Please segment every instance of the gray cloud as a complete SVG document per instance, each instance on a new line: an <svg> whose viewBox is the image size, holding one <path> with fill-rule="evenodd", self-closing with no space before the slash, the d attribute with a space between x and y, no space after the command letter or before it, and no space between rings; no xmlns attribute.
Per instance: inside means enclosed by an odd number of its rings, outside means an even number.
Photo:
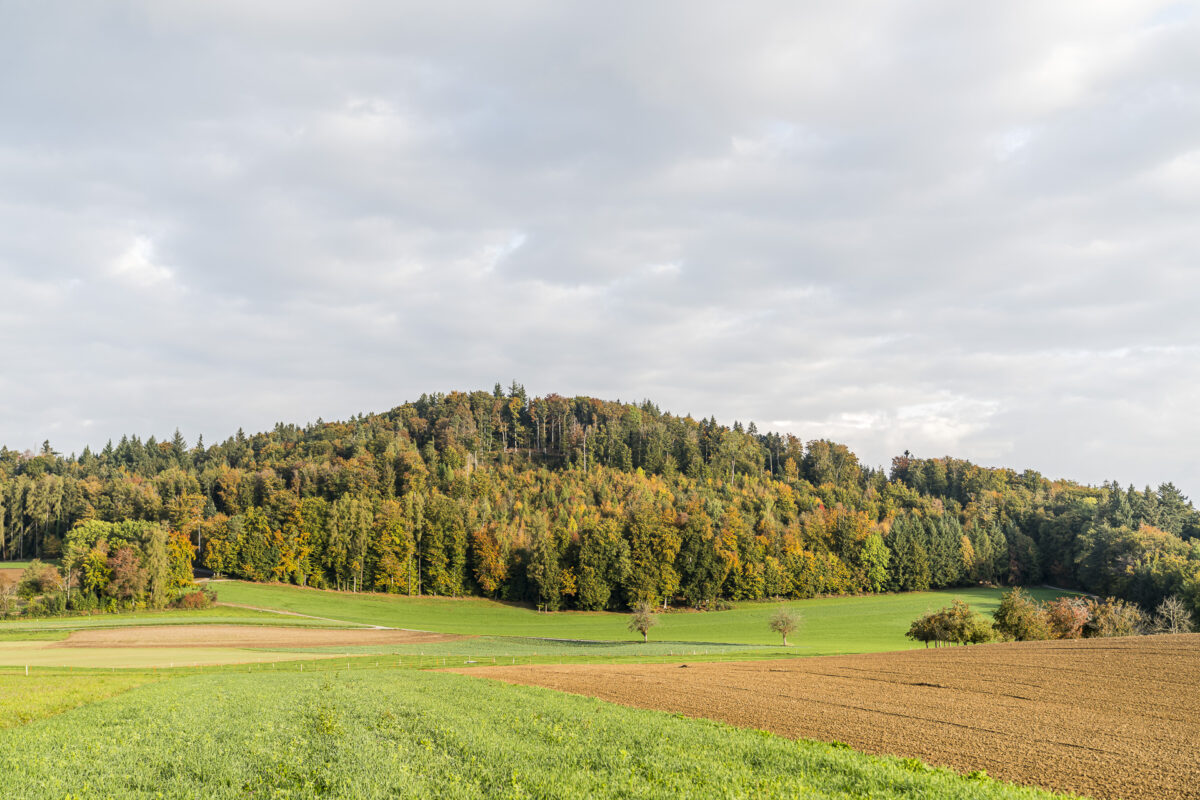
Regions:
<svg viewBox="0 0 1200 800"><path fill-rule="evenodd" d="M45 438L67 451L128 432L224 436L234 430L387 408L424 391L485 387L515 376L533 390L653 399L667 409L844 440L875 465L906 448L1094 481L1175 482L1200 492L1200 469L1185 444L1199 437L1196 298L1200 290L1200 24L1189 3L954 4L620 3L600 7L547 2L472 4L134 2L56 6L17 1L0 4L0 442L30 448Z"/></svg>

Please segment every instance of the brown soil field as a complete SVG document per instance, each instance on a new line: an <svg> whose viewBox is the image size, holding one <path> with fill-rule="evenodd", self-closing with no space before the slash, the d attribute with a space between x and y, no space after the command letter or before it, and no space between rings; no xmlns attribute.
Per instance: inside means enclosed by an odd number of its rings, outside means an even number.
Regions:
<svg viewBox="0 0 1200 800"><path fill-rule="evenodd" d="M7 580L13 582L19 582L24 571L23 569L0 568L0 581Z"/></svg>
<svg viewBox="0 0 1200 800"><path fill-rule="evenodd" d="M995 778L1106 799L1176 800L1200 798L1200 634L997 644L873 654L768 661L678 664L541 665L460 670L466 674L584 694L623 704L722 720L736 725L768 730L790 737L844 742L867 752L911 757L963 771L984 770Z"/></svg>
<svg viewBox="0 0 1200 800"><path fill-rule="evenodd" d="M58 647L218 647L273 648L358 645L413 644L452 641L467 638L463 636L391 629L334 629L191 624L187 625L130 627L76 631L63 641L54 644Z"/></svg>

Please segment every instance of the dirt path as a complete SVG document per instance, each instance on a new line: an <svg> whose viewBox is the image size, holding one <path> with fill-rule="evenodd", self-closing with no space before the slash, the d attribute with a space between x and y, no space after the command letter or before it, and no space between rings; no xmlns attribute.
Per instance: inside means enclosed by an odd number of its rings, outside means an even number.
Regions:
<svg viewBox="0 0 1200 800"><path fill-rule="evenodd" d="M446 634L426 633L389 629L337 629L194 624L169 626L144 626L108 629L93 629L76 631L65 640L53 643L52 647L82 648L144 647L202 647L271 648L404 644L419 644L460 640L468 637Z"/></svg>
<svg viewBox="0 0 1200 800"><path fill-rule="evenodd" d="M703 663L687 665L584 665L475 668L462 673L594 696L624 704L723 720L737 725L770 730L787 736L842 741L868 752L913 757L963 771L984 770L994 777L1104 799L1179 800L1200 798L1200 634L1064 642L1035 642L762 662Z"/></svg>

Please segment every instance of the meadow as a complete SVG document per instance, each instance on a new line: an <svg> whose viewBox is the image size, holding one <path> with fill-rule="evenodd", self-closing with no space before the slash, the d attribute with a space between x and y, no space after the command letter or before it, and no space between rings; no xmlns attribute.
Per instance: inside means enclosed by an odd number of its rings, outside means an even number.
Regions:
<svg viewBox="0 0 1200 800"><path fill-rule="evenodd" d="M27 618L15 620L0 620L0 642L21 639L48 639L63 638L71 631L104 628L120 628L136 626L227 624L338 628L363 627L355 623L329 621L232 606L216 606L208 609L184 610L146 610L133 612L84 614L41 618Z"/></svg>
<svg viewBox="0 0 1200 800"><path fill-rule="evenodd" d="M37 674L29 676L17 674L0 674L0 729L22 725L32 720L57 714L72 708L112 696L155 679L150 673L121 671L121 673L79 675L61 674Z"/></svg>
<svg viewBox="0 0 1200 800"><path fill-rule="evenodd" d="M198 675L154 682L110 698L0 732L0 796L25 798L104 797L137 798L349 797L537 798L560 797L698 798L729 797L1035 799L1053 795L930 767L916 761L864 755L842 746L799 740L659 712L627 708L584 697L448 674L405 670L369 670L326 674L271 673Z"/></svg>
<svg viewBox="0 0 1200 800"><path fill-rule="evenodd" d="M736 603L730 610L703 612L677 610L659 614L659 624L650 631L651 641L716 645L726 644L779 646L779 636L768 629L767 620L781 605L800 613L804 621L799 631L790 637L789 651L797 655L824 655L909 649L920 646L903 636L914 619L927 611L950 605L956 597L969 602L975 609L988 614L997 607L1004 590L980 587L917 593L818 598L792 601ZM212 583L220 602L283 610L358 623L456 634L620 642L639 642L640 636L627 630L628 614L604 612L569 612L543 613L524 607L477 598L439 598L333 592L289 586L225 581ZM1052 599L1062 592L1035 588L1029 592L1039 599Z"/></svg>

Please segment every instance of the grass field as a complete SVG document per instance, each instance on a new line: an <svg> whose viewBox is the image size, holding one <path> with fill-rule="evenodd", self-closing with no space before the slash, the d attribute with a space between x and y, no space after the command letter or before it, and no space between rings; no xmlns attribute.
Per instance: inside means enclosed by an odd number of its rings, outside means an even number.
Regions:
<svg viewBox="0 0 1200 800"><path fill-rule="evenodd" d="M111 696L153 680L153 676L143 673L123 673L108 675L0 675L0 729L22 725L32 720L54 715L73 708Z"/></svg>
<svg viewBox="0 0 1200 800"><path fill-rule="evenodd" d="M0 733L0 796L30 799L76 797L169 798L213 797L475 798L625 797L630 798L798 797L813 798L1047 798L1049 794L933 769L918 762L867 756L842 747L789 739L712 722L622 707L587 698L445 674L396 670L335 674L220 674L165 680Z"/></svg>
<svg viewBox="0 0 1200 800"><path fill-rule="evenodd" d="M215 583L219 601L278 609L360 623L461 634L634 642L641 637L627 630L627 614L567 612L549 614L477 598L419 598L331 592L296 587L228 581ZM997 607L1003 589L968 588L949 591L854 597L821 598L783 603L802 614L805 624L790 638L796 655L835 654L910 649L918 645L903 636L913 619L926 611L950 604L954 598L962 598L985 614ZM682 611L660 614L658 626L651 630L651 640L689 643L777 645L780 638L768 629L767 620L780 603L738 603L733 610L703 613ZM1036 588L1029 593L1040 599L1051 599L1060 593Z"/></svg>
<svg viewBox="0 0 1200 800"><path fill-rule="evenodd" d="M0 570L23 570L30 566L33 562L28 560L26 561L0 561ZM42 563L58 563L55 561L45 561Z"/></svg>
<svg viewBox="0 0 1200 800"><path fill-rule="evenodd" d="M490 656L499 655L529 656L533 655L595 657L600 660L616 656L661 655L691 655L696 654L746 656L774 653L794 655L777 644L770 646L731 644L708 644L677 642L657 642L585 641L515 637L482 636L441 643L339 646L336 652L357 655L417 654L442 655L446 654ZM329 652L327 647L285 647L272 649L281 652L303 652L314 653Z"/></svg>
<svg viewBox="0 0 1200 800"><path fill-rule="evenodd" d="M146 625L233 624L338 628L359 627L355 622L342 623L230 606L217 606L209 609L144 611L110 614L100 614L0 621L0 643L13 638L32 638L39 632L49 633L99 628L111 628Z"/></svg>

